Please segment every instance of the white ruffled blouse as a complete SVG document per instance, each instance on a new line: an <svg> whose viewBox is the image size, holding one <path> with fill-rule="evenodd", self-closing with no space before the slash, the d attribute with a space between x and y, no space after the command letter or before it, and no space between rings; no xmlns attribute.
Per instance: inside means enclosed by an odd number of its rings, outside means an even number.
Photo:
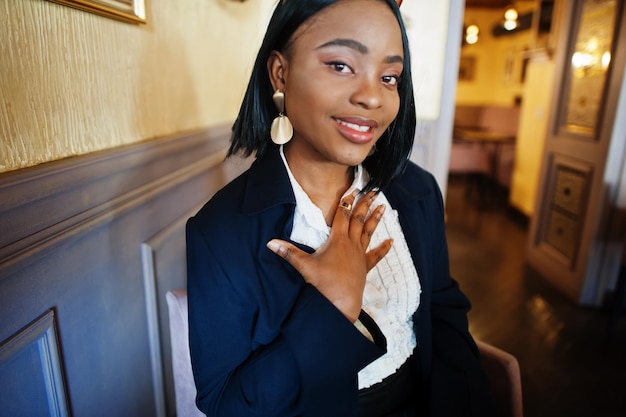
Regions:
<svg viewBox="0 0 626 417"><path fill-rule="evenodd" d="M363 310L373 318L387 339L387 353L361 370L358 375L359 389L366 388L375 384L392 374L409 358L416 346L412 316L419 306L421 287L396 211L392 209L384 194L380 192L372 205L372 210L380 204L386 205L386 210L371 239L369 247L376 247L388 238L392 238L394 242L390 251L367 275L363 298ZM290 170L281 146L280 153L288 173L296 200L293 229L290 238L294 241L318 249L328 238L330 230L325 221L322 211L316 206L298 183ZM360 164L355 170L354 181L351 187L346 191L345 196L356 189L360 191L365 186L367 176Z"/></svg>

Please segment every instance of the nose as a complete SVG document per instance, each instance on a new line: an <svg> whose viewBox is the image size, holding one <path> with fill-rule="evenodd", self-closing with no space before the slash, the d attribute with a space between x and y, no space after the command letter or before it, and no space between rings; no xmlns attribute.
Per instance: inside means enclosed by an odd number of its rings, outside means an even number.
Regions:
<svg viewBox="0 0 626 417"><path fill-rule="evenodd" d="M368 109L375 109L382 106L382 86L377 77L367 76L363 76L358 81L355 89L351 97L351 102L355 105Z"/></svg>

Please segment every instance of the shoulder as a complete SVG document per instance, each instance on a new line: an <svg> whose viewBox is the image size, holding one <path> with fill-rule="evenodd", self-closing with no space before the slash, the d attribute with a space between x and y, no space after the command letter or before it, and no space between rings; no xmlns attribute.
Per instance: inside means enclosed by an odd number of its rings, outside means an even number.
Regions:
<svg viewBox="0 0 626 417"><path fill-rule="evenodd" d="M403 173L393 180L385 193L395 195L399 194L403 198L409 197L412 199L437 198L440 194L440 190L437 182L434 176L429 172L411 161L409 161Z"/></svg>
<svg viewBox="0 0 626 417"><path fill-rule="evenodd" d="M428 171L411 161L409 161L406 168L403 173L398 179L406 181L407 179L412 180L417 180L428 184L432 186L432 182L434 181L434 176Z"/></svg>
<svg viewBox="0 0 626 417"><path fill-rule="evenodd" d="M241 208L249 171L246 171L219 190L214 194L194 216L197 223L201 225L218 224L222 221L230 219L237 216L237 213L241 213Z"/></svg>
<svg viewBox="0 0 626 417"><path fill-rule="evenodd" d="M223 238L231 240L246 239L251 239L261 234L275 234L287 220L295 205L295 198L285 169L276 151L276 155L269 155L256 159L246 171L219 190L214 195L194 216L192 223L206 235L210 235L214 241Z"/></svg>

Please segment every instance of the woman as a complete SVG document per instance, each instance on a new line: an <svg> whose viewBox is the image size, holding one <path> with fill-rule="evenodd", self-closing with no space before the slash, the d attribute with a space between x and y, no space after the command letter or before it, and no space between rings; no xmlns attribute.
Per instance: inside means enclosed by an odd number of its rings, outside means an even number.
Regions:
<svg viewBox="0 0 626 417"><path fill-rule="evenodd" d="M439 416L492 415L491 403L475 344L467 329L468 302L449 275L442 200L433 176L407 161L416 129L408 42L397 4L392 0L283 0L277 5L261 47L233 133L229 154L257 155L251 168L215 195L187 224L189 317L192 364L198 393L197 406L209 416Z"/></svg>

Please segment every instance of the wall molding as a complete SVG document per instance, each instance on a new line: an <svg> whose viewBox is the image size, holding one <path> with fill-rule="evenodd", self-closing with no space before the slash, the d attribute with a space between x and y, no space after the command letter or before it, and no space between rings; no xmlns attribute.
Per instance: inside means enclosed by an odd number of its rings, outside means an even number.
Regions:
<svg viewBox="0 0 626 417"><path fill-rule="evenodd" d="M0 175L0 231L0 263L6 271L16 267L34 255L44 255L48 248L58 245L62 239L74 238L110 221L124 212L142 204L149 199L213 168L224 161L231 127L220 126L212 129L190 132L115 149L53 162ZM48 207L45 211L40 210L42 206Z"/></svg>
<svg viewBox="0 0 626 417"><path fill-rule="evenodd" d="M54 312L53 310L48 310L44 314L22 329L0 345L0 366L4 365L10 366L8 372L17 371L22 362L27 362L32 358L31 366L39 366L39 370L29 369L33 372L29 376L30 384L42 386L45 393L45 398L32 398L31 401L44 404L40 404L40 408L47 409L49 417L66 417L70 415L67 400L64 377L61 365ZM0 397L4 397L3 402L3 411L5 412L11 401L10 394L2 389L0 393ZM28 389L19 385L11 387L13 390Z"/></svg>
<svg viewBox="0 0 626 417"><path fill-rule="evenodd" d="M163 251L167 251L169 242L182 235L180 245L184 245L185 224L188 218L195 214L200 207L196 207L183 216L154 235L141 244L142 270L145 296L152 371L156 413L155 417L166 417L166 399L174 397L174 391L170 393L164 383L170 375L166 376L163 368L168 366L172 361L170 349L161 349L162 343L165 348L170 348L170 336L168 324L169 320L166 309L165 295L168 290L186 287L184 277L176 276L164 276L168 272L159 270L159 256L164 257Z"/></svg>

